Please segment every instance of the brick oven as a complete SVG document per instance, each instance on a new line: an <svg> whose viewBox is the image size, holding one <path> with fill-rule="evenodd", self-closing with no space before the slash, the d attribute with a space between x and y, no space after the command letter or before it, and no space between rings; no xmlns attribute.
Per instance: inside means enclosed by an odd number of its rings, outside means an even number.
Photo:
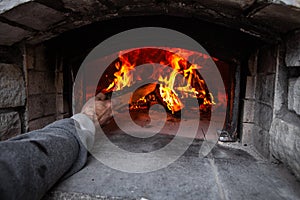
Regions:
<svg viewBox="0 0 300 200"><path fill-rule="evenodd" d="M166 0L132 1L97 0L83 1L57 0L53 1L41 0L31 1L24 0L20 1L0 1L0 95L0 139L5 140L16 135L40 128L56 120L72 116L72 97L73 85L80 65L91 50L101 42L111 36L129 29L143 27L162 27L172 29L187 35L200 43L215 60L224 82L226 92L225 96L226 120L223 127L217 127L225 133L223 140L233 142L237 141L246 146L252 146L266 158L284 163L299 179L300 175L300 74L300 1L281 0L283 1L251 0L244 1L224 0L200 1L180 1ZM84 88L80 99L84 102L91 94ZM222 102L222 97L215 96L216 102ZM83 88L89 86L83 83ZM177 116L172 116L174 122ZM205 98L201 98L202 104Z"/></svg>

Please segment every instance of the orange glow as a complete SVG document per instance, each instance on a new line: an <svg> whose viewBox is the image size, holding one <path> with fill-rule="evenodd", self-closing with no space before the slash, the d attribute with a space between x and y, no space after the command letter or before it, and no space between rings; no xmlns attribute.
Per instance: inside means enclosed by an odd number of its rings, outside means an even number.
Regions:
<svg viewBox="0 0 300 200"><path fill-rule="evenodd" d="M115 67L118 71L114 73L115 78L114 80L109 86L106 90L107 92L115 87L116 92L117 91L122 89L127 86L131 86L133 80L132 71L134 70L135 66L136 65L132 65L127 58L120 55L119 58L120 58L120 62L115 63Z"/></svg>
<svg viewBox="0 0 300 200"><path fill-rule="evenodd" d="M202 67L188 61L187 58L191 57L198 59L206 60L210 58L208 55L184 49L176 48L168 48L162 47L161 49L157 48L146 47L148 48L145 48L121 51L118 58L110 67L105 76L107 84L106 86L102 86L101 90L103 93L107 93L124 89L126 87L130 87L137 81L143 80L141 74L135 73L135 67L143 64L160 64L162 67L156 67L153 65L153 70L152 75L148 77L159 84L159 93L161 97L166 104L169 110L173 113L181 110L184 106L180 99L181 98L196 98L204 100L202 105L209 106L214 104L213 97L211 93L210 94L204 80L198 72ZM137 102L147 103L145 97L141 97ZM166 71L162 66L168 66L169 67ZM213 60L217 60L216 58L212 58Z"/></svg>
<svg viewBox="0 0 300 200"><path fill-rule="evenodd" d="M168 109L172 111L172 114L179 111L183 108L183 105L178 97L173 91L173 90L168 87L166 87L162 85L160 85L159 92L160 90L160 94L164 101L167 105Z"/></svg>

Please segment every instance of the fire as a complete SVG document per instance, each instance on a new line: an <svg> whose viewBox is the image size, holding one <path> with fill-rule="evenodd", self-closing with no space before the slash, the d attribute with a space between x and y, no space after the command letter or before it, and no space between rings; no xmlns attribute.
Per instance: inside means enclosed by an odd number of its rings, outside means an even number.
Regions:
<svg viewBox="0 0 300 200"><path fill-rule="evenodd" d="M135 73L135 67L144 64L154 64L158 63L162 66L168 66L166 71L161 67L153 67L153 71L152 76L148 77L159 84L159 92L160 96L165 103L168 109L173 113L181 110L184 106L180 98L193 98L202 99L203 103L202 106L209 106L214 104L213 95L208 90L205 81L198 72L202 67L187 61L186 57L192 56L197 58L206 59L210 58L208 55L178 48L154 48L149 47L145 48L129 50L120 52L119 57L106 71L106 78L105 82L110 84L101 87L102 92L107 93L124 89L126 87L130 87L137 81L142 79L138 73ZM144 95L135 103L140 102L145 103L146 99Z"/></svg>
<svg viewBox="0 0 300 200"><path fill-rule="evenodd" d="M118 57L120 58L120 62L115 63L115 67L118 71L114 73L115 78L114 80L109 86L106 90L108 91L112 89L113 87L117 87L114 89L117 91L122 89L127 86L131 86L133 80L133 76L132 74L134 70L135 66L136 65L132 65L129 61L121 55Z"/></svg>
<svg viewBox="0 0 300 200"><path fill-rule="evenodd" d="M167 105L168 109L172 111L172 115L173 114L178 111L180 111L183 107L183 105L178 97L173 91L171 88L160 85L159 92L160 90L160 94L164 101Z"/></svg>

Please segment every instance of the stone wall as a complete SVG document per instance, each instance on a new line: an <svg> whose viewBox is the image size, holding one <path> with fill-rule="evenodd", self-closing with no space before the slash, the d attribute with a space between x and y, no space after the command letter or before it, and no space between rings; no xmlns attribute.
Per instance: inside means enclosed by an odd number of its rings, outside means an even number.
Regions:
<svg viewBox="0 0 300 200"><path fill-rule="evenodd" d="M242 140L244 144L251 144L256 147L259 152L266 157L269 157L269 132L271 125L273 117L273 108L274 94L276 66L277 62L276 63L277 53L275 46L266 46L261 48L251 56L248 65L249 69L246 84L246 94L244 100L244 112L242 121L243 125L243 136Z"/></svg>
<svg viewBox="0 0 300 200"><path fill-rule="evenodd" d="M15 64L0 63L0 94L1 98L0 99L0 140L4 140L19 134L21 134L24 123L22 123L22 118L24 118L24 113L26 100L25 85L24 76L21 68Z"/></svg>
<svg viewBox="0 0 300 200"><path fill-rule="evenodd" d="M246 86L246 92L244 100L244 108L242 122L242 143L252 145L264 156L272 160L274 159L287 165L298 178L300 177L300 102L300 33L299 31L289 35L278 47L271 46L267 46L260 49L249 59L249 69Z"/></svg>
<svg viewBox="0 0 300 200"><path fill-rule="evenodd" d="M270 151L273 158L282 162L288 166L295 174L300 179L300 104L300 34L300 30L287 36L281 48L279 60L279 64L277 67L277 73L275 89L274 110L274 117L270 131Z"/></svg>
<svg viewBox="0 0 300 200"><path fill-rule="evenodd" d="M27 75L28 85L27 83L28 91L28 102L27 106L28 114L28 129L33 130L41 128L56 120L56 97L55 74L55 66L52 66L50 61L47 55L46 48L42 45L34 47L26 47L26 63Z"/></svg>
<svg viewBox="0 0 300 200"><path fill-rule="evenodd" d="M63 56L59 55L56 59L57 60L55 73L56 73L55 79L56 95L56 117L57 119L61 119L72 116L72 111L70 111L69 107L71 103L69 99L71 98L72 91L73 90L68 87L66 87L67 83L69 80L70 73L67 68L68 68L64 62Z"/></svg>
<svg viewBox="0 0 300 200"><path fill-rule="evenodd" d="M65 101L63 94L63 85L64 79L63 74L62 65L56 63L55 56L45 45L41 44L36 46L27 46L10 48L10 47L0 47L0 133L0 140L5 140L9 138L25 132L42 128L55 120L69 116L67 109L68 105ZM23 51L16 51L19 47Z"/></svg>

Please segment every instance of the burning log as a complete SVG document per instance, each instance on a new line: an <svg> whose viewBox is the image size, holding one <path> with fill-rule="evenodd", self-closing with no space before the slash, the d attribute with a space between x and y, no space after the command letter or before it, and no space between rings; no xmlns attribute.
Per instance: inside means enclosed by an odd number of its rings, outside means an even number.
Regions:
<svg viewBox="0 0 300 200"><path fill-rule="evenodd" d="M155 83L149 83L151 84L147 84L137 89L133 94L130 100L130 102L136 102L141 99L145 97L151 93L153 93L155 91L157 84Z"/></svg>
<svg viewBox="0 0 300 200"><path fill-rule="evenodd" d="M117 110L129 105L131 107L129 108L134 108L136 105L139 110L142 106L143 102L148 105L147 108L148 108L152 105L148 104L152 101L149 98L145 99L152 93L153 93L156 87L156 83L150 83L152 84L147 84L141 87L134 91L135 92L131 95L132 90L131 88L135 86L129 87L125 87L121 90L117 91L114 92L114 97L118 99L118 105L114 108ZM106 94L108 100L112 98L112 92Z"/></svg>
<svg viewBox="0 0 300 200"><path fill-rule="evenodd" d="M114 92L114 96L118 98L118 105L114 108L118 110L125 106L129 105L131 110L149 110L150 107L155 104L160 104L164 107L166 111L174 115L175 116L179 116L183 105L180 100L174 92L168 88L160 84L155 83L151 83L143 86L134 91L135 92L131 95L131 91L129 87L122 88L124 90ZM107 98L110 99L112 96L112 92L107 94ZM129 103L128 101L129 98Z"/></svg>
<svg viewBox="0 0 300 200"><path fill-rule="evenodd" d="M183 108L183 104L182 103L176 94L170 89L160 84L157 84L154 92L155 92L156 97L158 98L158 102L162 105L163 105L166 110L166 111L171 113L175 116L180 116L181 110Z"/></svg>
<svg viewBox="0 0 300 200"><path fill-rule="evenodd" d="M126 52L120 52L119 57L111 63L99 81L97 88L97 92L102 92L110 96L114 91L114 96L119 96L120 102L116 107L121 108L128 105L131 111L143 111L148 110L153 104L161 104L169 114L176 116L180 114L185 105L190 109L192 104L187 101L197 99L200 106L198 109L208 114L214 104L213 97L209 91L205 81L199 72L202 66L188 62L185 56L194 56L198 58L202 58L204 54L182 49L168 49L168 50L152 48L147 48L136 49ZM150 80L155 83L146 84L139 88L131 95L132 88L136 88L137 83L143 80ZM150 64L145 71L136 69L136 67L145 64ZM155 65L159 63L159 66Z"/></svg>
<svg viewBox="0 0 300 200"><path fill-rule="evenodd" d="M111 63L99 81L99 84L97 88L97 92L109 93L109 92L122 90L127 87L130 87L138 81L147 79L155 81L158 80L161 85L159 87L159 93L158 97L162 97L163 101L160 101L167 103L168 109L174 112L181 110L181 104L176 92L179 92L181 96L199 98L203 99L205 105L214 104L213 100L205 82L199 71L202 67L199 65L191 63L186 60L186 56L191 56L203 59L210 58L196 52L183 49L172 48L167 50L154 48L147 48L135 49L128 52L120 52L119 57ZM135 73L136 67L145 64L154 64L158 63L163 66L158 67L153 65L151 69L153 70L152 74L142 73L140 70L139 73ZM181 74L184 78L183 80L177 75Z"/></svg>

